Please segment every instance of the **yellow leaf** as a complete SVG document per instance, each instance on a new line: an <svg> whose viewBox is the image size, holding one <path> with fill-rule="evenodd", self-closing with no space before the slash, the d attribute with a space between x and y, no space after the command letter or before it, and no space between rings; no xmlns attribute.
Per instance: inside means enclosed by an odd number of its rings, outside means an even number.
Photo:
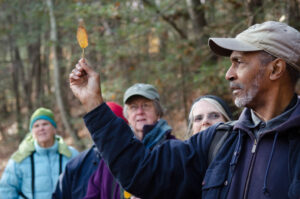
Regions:
<svg viewBox="0 0 300 199"><path fill-rule="evenodd" d="M77 32L77 40L81 48L86 48L88 45L88 36L85 28L82 22L78 27Z"/></svg>
<svg viewBox="0 0 300 199"><path fill-rule="evenodd" d="M131 194L129 192L125 191L124 192L124 198L127 199L131 197Z"/></svg>

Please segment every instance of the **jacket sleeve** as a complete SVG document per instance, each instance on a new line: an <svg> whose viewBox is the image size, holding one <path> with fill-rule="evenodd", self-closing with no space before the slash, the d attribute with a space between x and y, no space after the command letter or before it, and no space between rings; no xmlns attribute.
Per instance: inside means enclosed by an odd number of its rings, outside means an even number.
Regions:
<svg viewBox="0 0 300 199"><path fill-rule="evenodd" d="M134 138L130 127L121 119L117 118L105 104L103 104L90 112L84 117L86 125L90 132L95 143L99 150L101 155L109 167L112 173L122 185L124 189L137 196L144 198L201 198L201 186L204 173L206 168L207 156L208 151L202 147L201 143L204 139L199 136L194 136L188 141L184 142L177 140L172 140L164 142L161 146L157 147L152 151L147 150L141 142Z"/></svg>
<svg viewBox="0 0 300 199"><path fill-rule="evenodd" d="M3 198L17 199L19 195L18 193L21 191L21 181L22 183L21 175L18 165L14 160L10 159L2 175L0 182L0 198L2 199Z"/></svg>

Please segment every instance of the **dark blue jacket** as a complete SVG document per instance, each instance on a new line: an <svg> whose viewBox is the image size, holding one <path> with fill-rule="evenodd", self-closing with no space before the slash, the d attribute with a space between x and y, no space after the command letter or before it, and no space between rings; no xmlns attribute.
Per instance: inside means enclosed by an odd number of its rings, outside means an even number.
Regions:
<svg viewBox="0 0 300 199"><path fill-rule="evenodd" d="M235 187L231 183L237 183L239 178L247 176L239 182L249 184L245 198L253 199L257 192L260 198L280 199L285 198L300 199L300 136L299 132L300 122L300 106L298 100L296 109L290 118L274 131L267 133L257 144L255 152L249 156L249 149L252 150L253 144L249 135L250 130L243 125L244 120L249 119L249 110L245 109L243 113L210 165L208 167L208 153L210 144L216 132L217 125L210 127L204 132L196 135L184 142L176 140L168 141L151 151L145 149L142 143L133 138L131 130L126 123L114 116L107 106L103 104L86 115L84 119L89 130L103 158L108 164L113 174L121 183L124 188L135 195L144 198L197 198L210 199L227 198L229 193L241 192L236 195L231 195L232 198L239 198L244 195L246 184ZM280 186L284 189L285 193L275 190ZM239 165L247 165L245 170ZM264 158L259 158L260 154Z"/></svg>
<svg viewBox="0 0 300 199"><path fill-rule="evenodd" d="M96 170L98 166L100 159L99 153L96 147L93 145L91 148L82 152L70 161L67 163L64 173L60 177L57 183L56 188L52 196L53 199L80 199L84 198L87 189L88 181L90 177Z"/></svg>

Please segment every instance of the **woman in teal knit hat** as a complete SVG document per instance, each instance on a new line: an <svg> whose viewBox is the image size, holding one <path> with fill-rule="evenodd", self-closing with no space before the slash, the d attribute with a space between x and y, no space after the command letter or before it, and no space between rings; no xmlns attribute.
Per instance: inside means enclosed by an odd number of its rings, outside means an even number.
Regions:
<svg viewBox="0 0 300 199"><path fill-rule="evenodd" d="M49 109L45 108L39 108L32 114L29 126L30 132L21 143L17 151L11 157L0 180L0 198L8 198L13 199L22 198L50 198L54 189L59 176L63 171L65 166L69 160L78 154L77 150L67 145L60 136L56 135L57 129L56 131L57 126L55 121L53 112Z"/></svg>
<svg viewBox="0 0 300 199"><path fill-rule="evenodd" d="M31 117L30 122L30 131L32 132L33 136L37 141L40 146L45 148L49 147L53 145L56 132L56 124L54 120L54 116L53 112L49 109L44 108L40 108L35 111Z"/></svg>

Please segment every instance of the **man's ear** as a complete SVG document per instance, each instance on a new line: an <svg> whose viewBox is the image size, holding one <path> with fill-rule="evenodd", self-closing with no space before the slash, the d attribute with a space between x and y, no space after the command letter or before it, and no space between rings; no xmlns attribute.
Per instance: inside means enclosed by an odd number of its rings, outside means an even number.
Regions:
<svg viewBox="0 0 300 199"><path fill-rule="evenodd" d="M269 64L271 64L270 68L271 66L270 80L276 80L283 76L283 75L286 71L286 63L283 59L279 58L276 59Z"/></svg>

